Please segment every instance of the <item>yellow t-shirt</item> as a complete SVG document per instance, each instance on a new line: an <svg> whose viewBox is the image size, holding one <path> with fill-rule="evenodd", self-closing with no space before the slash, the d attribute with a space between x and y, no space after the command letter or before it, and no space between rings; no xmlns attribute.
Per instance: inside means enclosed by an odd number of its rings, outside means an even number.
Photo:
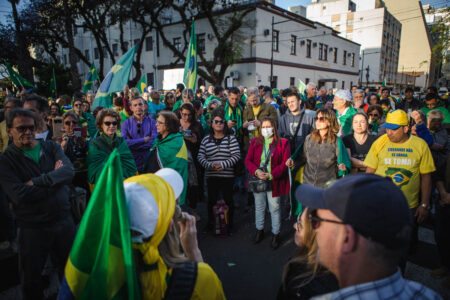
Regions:
<svg viewBox="0 0 450 300"><path fill-rule="evenodd" d="M420 180L420 174L427 174L435 171L435 165L429 147L422 139L412 135L405 143L395 143L391 142L385 133L375 141L371 147L369 152L366 157L364 162L367 166L376 170L375 174L382 176L389 176L397 186L400 187L406 197L410 208L416 208L419 204Z"/></svg>
<svg viewBox="0 0 450 300"><path fill-rule="evenodd" d="M211 267L208 264L200 262L198 264L198 268L197 277L193 293L190 300L222 300L226 299L220 279L218 277Z"/></svg>

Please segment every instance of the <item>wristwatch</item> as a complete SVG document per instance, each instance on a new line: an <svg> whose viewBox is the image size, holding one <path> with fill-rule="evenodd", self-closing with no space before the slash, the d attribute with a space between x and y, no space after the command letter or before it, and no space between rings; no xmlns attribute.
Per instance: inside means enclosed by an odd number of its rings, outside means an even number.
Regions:
<svg viewBox="0 0 450 300"><path fill-rule="evenodd" d="M428 209L428 205L424 203L422 203L421 206L422 207L426 209Z"/></svg>

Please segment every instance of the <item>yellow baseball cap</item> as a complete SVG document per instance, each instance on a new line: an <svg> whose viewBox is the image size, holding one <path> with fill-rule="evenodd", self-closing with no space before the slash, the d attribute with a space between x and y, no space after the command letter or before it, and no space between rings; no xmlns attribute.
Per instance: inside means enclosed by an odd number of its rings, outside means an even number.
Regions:
<svg viewBox="0 0 450 300"><path fill-rule="evenodd" d="M409 124L408 116L405 111L401 110L402 109L399 109L392 111L387 114L386 121L382 126L387 129L395 130L402 126L408 126Z"/></svg>

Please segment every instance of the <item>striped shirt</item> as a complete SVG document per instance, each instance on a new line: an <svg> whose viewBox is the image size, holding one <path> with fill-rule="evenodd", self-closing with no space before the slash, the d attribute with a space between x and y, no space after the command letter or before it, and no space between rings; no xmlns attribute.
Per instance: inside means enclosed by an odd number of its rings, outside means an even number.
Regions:
<svg viewBox="0 0 450 300"><path fill-rule="evenodd" d="M404 279L399 271L390 276L379 280L356 285L347 287L331 293L311 298L315 300L326 300L330 299L335 300L363 300L367 299L374 300L383 300L387 299L398 300L416 299L421 300L438 300L443 298L430 289L416 282Z"/></svg>
<svg viewBox="0 0 450 300"><path fill-rule="evenodd" d="M198 155L198 161L206 171L206 177L234 177L234 167L240 158L240 150L238 142L234 135L228 135L221 139L215 139L211 134L202 139ZM212 169L213 163L219 163L223 170L217 171Z"/></svg>

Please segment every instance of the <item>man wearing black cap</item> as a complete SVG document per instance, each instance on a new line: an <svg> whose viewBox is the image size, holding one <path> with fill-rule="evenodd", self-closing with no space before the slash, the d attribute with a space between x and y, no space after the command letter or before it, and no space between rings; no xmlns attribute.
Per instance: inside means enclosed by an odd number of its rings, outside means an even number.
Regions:
<svg viewBox="0 0 450 300"><path fill-rule="evenodd" d="M412 220L405 197L401 191L390 179L370 174L358 174L345 177L327 189L320 189L308 184L301 185L296 192L297 199L311 211L309 218L316 233L319 261L337 277L341 289L335 292L317 297L312 299L442 299L436 293L420 284L403 278L398 268L398 264L407 251L412 227Z"/></svg>

